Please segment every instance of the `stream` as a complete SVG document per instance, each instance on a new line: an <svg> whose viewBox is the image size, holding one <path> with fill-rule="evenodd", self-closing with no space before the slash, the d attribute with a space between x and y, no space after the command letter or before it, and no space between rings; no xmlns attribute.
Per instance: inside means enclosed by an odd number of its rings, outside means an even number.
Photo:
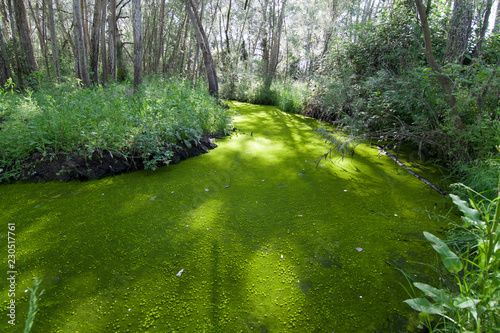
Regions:
<svg viewBox="0 0 500 333"><path fill-rule="evenodd" d="M424 230L440 236L448 224L442 216L449 210L447 200L414 177L373 146L359 145L353 157L335 156L318 164L318 160L328 149L322 137L313 130L320 125L316 120L282 112L273 107L230 102L237 134L217 141L219 147L206 154L170 166L84 182L17 183L0 186L1 255L0 272L15 271L15 297L8 297L9 281L1 279L1 332L21 332L28 313L29 297L34 277L42 279L39 291L46 290L40 298L32 332L391 332L416 332L416 314L402 301L413 296L407 293L411 288L403 272L416 281L433 284L438 278L430 266L438 263L435 252L422 235ZM399 157L416 172L436 184L443 185L439 170L419 162L414 153ZM15 269L7 263L7 225L15 227ZM15 298L15 327L8 323L8 304Z"/></svg>

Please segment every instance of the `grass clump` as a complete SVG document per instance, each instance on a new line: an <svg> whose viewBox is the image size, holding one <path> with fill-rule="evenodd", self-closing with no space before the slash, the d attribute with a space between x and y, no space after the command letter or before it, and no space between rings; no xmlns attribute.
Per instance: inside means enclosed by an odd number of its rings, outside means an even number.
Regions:
<svg viewBox="0 0 500 333"><path fill-rule="evenodd" d="M168 163L172 148L176 145L198 141L203 135L226 134L229 127L229 119L226 110L222 107L203 89L181 80L165 81L158 78L145 83L135 96L124 84L115 83L106 88L96 87L89 89L80 89L74 84L68 83L34 92L15 93L11 84L0 90L0 168L4 170L0 174L0 181L19 178L26 160L33 154L39 152L45 159L58 154L76 154L85 158L108 151L130 157L140 157L144 159L146 168L154 169L157 165Z"/></svg>

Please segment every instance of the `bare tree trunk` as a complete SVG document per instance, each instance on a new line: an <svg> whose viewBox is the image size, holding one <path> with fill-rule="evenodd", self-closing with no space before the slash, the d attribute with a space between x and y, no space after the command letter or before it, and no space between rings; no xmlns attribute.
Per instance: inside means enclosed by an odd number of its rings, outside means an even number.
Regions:
<svg viewBox="0 0 500 333"><path fill-rule="evenodd" d="M165 5L165 0L161 0L160 13L159 25L159 29L155 44L154 57L153 73L158 73L158 70L162 53L164 42L163 34L164 28Z"/></svg>
<svg viewBox="0 0 500 333"><path fill-rule="evenodd" d="M141 0L132 0L133 10L132 9L133 19L133 24L134 46L134 92L137 92L140 84L142 84L143 68L143 44L142 21L142 17Z"/></svg>
<svg viewBox="0 0 500 333"><path fill-rule="evenodd" d="M230 54L231 52L230 47L229 32L231 7L232 2L233 1L229 0L229 6L227 14L226 24L225 31L226 45L227 53Z"/></svg>
<svg viewBox="0 0 500 333"><path fill-rule="evenodd" d="M32 45L30 36L30 32L26 13L26 9L24 4L24 0L14 0L14 12L17 29L18 35L19 33L19 38L22 55L20 58L21 62L21 70L24 76L30 76L34 72L38 71L38 67L35 59Z"/></svg>
<svg viewBox="0 0 500 333"><path fill-rule="evenodd" d="M468 42L472 29L473 7L472 0L455 0L452 17L450 24L450 28L448 32L447 46L446 50L445 59L448 62L455 62L462 63L466 53L467 53Z"/></svg>
<svg viewBox="0 0 500 333"><path fill-rule="evenodd" d="M270 89L273 80L276 74L277 67L279 58L279 52L284 15L286 4L286 0L283 0L280 15L279 13L278 23L273 32L273 36L271 46L271 52L269 61L269 65L267 69L265 81L265 88Z"/></svg>
<svg viewBox="0 0 500 333"><path fill-rule="evenodd" d="M49 22L49 27L51 39L52 56L54 71L58 81L60 81L61 77L59 65L59 54L58 56L59 49L58 51L57 36L55 26L54 15L53 2L52 0L48 0Z"/></svg>
<svg viewBox="0 0 500 333"><path fill-rule="evenodd" d="M498 3L497 4L497 10L495 18L494 26L492 31L494 32L492 33L498 33L500 30L500 2Z"/></svg>
<svg viewBox="0 0 500 333"><path fill-rule="evenodd" d="M77 77L80 78L85 86L90 87L90 80L87 67L87 63L85 47L84 36L82 22L81 9L81 5L80 0L73 0L73 19L74 23L75 45L75 51L76 55L75 62L75 66L77 73Z"/></svg>
<svg viewBox="0 0 500 333"><path fill-rule="evenodd" d="M117 59L116 38L117 34L116 19L116 0L109 0L109 8L110 14L109 18L110 20L108 24L109 30L109 73L111 77L115 80L117 79Z"/></svg>
<svg viewBox="0 0 500 333"><path fill-rule="evenodd" d="M101 13L104 0L96 0L95 5L93 18L92 29L91 41L90 52L90 66L92 73L92 82L97 85L99 85L99 75L98 71L99 59L99 55L100 33L102 28L101 21L102 13Z"/></svg>
<svg viewBox="0 0 500 333"><path fill-rule="evenodd" d="M36 3L37 10L35 11L32 6L30 1L28 1L28 3L37 30L39 38L41 52L45 61L46 68L49 78L50 76L50 70L48 61L47 52L46 40L45 36L41 22L42 21L38 16L39 9L38 4L38 0ZM42 14L43 16L43 11Z"/></svg>
<svg viewBox="0 0 500 333"><path fill-rule="evenodd" d="M481 28L480 33L480 35L474 51L474 57L479 57L481 54L482 49L482 45L489 23L489 19L493 2L492 0L487 0L486 3L486 7L484 17Z"/></svg>
<svg viewBox="0 0 500 333"><path fill-rule="evenodd" d="M7 3L9 11L9 17L11 24L10 23L11 28L12 38L13 45L16 62L18 80L17 84L18 82L19 87L23 88L24 86L24 76L23 74L21 60L19 54L19 50L17 42L17 34L16 27L13 15L12 0L7 0Z"/></svg>
<svg viewBox="0 0 500 333"><path fill-rule="evenodd" d="M193 25L198 43L202 51L203 56L206 69L209 88L209 92L213 97L218 98L218 81L216 73L215 66L210 49L209 43L204 31L201 21L198 14L197 8L193 0L184 0L188 14Z"/></svg>
<svg viewBox="0 0 500 333"><path fill-rule="evenodd" d="M441 68L435 59L433 53L432 48L432 44L429 25L427 20L426 9L420 0L415 0L416 7L420 17L421 25L423 30L425 45L425 56L431 68L436 74L438 80L445 93L449 106L451 110L451 114L455 117L455 128L458 132L462 132L462 121L460 116L456 107L456 101L455 97L452 92L452 86L449 78L443 74Z"/></svg>
<svg viewBox="0 0 500 333"><path fill-rule="evenodd" d="M4 87L6 82L10 78L12 78L12 71L11 73L9 58L7 53L4 39L2 29L3 31L3 27L0 27L0 87Z"/></svg>
<svg viewBox="0 0 500 333"><path fill-rule="evenodd" d="M109 70L107 61L106 42L106 28L107 0L101 0L103 1L102 5L101 20L101 34L100 32L101 41L100 46L101 50L102 72L102 84L104 87L107 83Z"/></svg>
<svg viewBox="0 0 500 333"><path fill-rule="evenodd" d="M85 45L85 49L86 53L88 53L90 49L90 44L89 21L88 8L87 4L87 0L81 0L81 6L82 26Z"/></svg>

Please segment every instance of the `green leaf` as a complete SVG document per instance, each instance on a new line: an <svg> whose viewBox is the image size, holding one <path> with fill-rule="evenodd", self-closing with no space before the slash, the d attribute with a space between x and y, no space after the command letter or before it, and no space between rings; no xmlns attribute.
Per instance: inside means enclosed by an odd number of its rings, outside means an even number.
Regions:
<svg viewBox="0 0 500 333"><path fill-rule="evenodd" d="M478 320L478 315L476 305L481 302L480 301L479 299L472 299L471 297L467 297L460 295L454 299L453 303L456 308L464 309L468 309L468 312L473 315L474 319L475 317L476 323Z"/></svg>
<svg viewBox="0 0 500 333"><path fill-rule="evenodd" d="M431 242L432 246L439 254L443 263L447 270L453 273L458 273L463 267L462 263L459 257L449 249L449 247L440 239L432 234L424 231L424 235L429 242Z"/></svg>
<svg viewBox="0 0 500 333"><path fill-rule="evenodd" d="M474 299L470 297L466 297L461 295L459 296L457 296L453 301L453 303L455 307L463 309L468 308L476 308L476 305L481 301L478 299Z"/></svg>
<svg viewBox="0 0 500 333"><path fill-rule="evenodd" d="M416 298L412 299L408 299L403 302L407 304L415 310L426 313L433 314L443 314L444 310L442 306L438 305L434 305L431 303L425 298Z"/></svg>
<svg viewBox="0 0 500 333"><path fill-rule="evenodd" d="M471 222L471 221L477 224L481 224L480 214L478 210L469 207L467 202L463 200L459 199L461 198L455 195L451 194L450 195L450 196L455 204L469 220L465 221L469 223Z"/></svg>
<svg viewBox="0 0 500 333"><path fill-rule="evenodd" d="M442 289L438 289L426 284L417 282L414 282L415 287L416 287L425 293L425 295L430 297L436 302L443 305L450 304L451 298L451 297L446 291Z"/></svg>

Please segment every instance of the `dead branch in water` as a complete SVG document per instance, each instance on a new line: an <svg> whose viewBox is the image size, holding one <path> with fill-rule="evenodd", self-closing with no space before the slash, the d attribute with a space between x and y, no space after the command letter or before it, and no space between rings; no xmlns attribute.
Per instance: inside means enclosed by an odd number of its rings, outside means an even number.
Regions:
<svg viewBox="0 0 500 333"><path fill-rule="evenodd" d="M380 149L378 150L382 153L386 155L396 162L397 164L401 166L409 172L414 176L426 184L437 192L442 195L447 195L447 193L443 191L429 181L423 177L419 175L410 169L403 163L396 158L395 156L388 152L383 149L383 147L373 143L370 144Z"/></svg>

